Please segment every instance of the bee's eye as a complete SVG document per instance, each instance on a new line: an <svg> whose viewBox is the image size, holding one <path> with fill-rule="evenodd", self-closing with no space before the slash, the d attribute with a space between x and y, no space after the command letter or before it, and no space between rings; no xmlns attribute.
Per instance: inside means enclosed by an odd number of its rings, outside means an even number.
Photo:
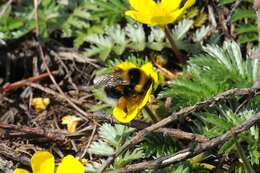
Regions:
<svg viewBox="0 0 260 173"><path fill-rule="evenodd" d="M141 71L139 69L133 68L134 69L130 69L128 72L129 79L131 84L136 85L134 84L138 84L141 78Z"/></svg>

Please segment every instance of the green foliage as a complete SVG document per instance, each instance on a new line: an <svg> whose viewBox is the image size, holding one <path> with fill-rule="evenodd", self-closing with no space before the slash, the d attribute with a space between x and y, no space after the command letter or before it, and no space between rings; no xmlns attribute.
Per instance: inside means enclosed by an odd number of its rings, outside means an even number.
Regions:
<svg viewBox="0 0 260 173"><path fill-rule="evenodd" d="M74 46L78 48L84 43L86 35L92 34L97 32L102 33L105 27L113 25L119 21L124 17L124 12L128 7L127 0L94 0L96 1L90 0L84 0L75 8L71 8L72 12L67 19L63 26L63 37L75 37Z"/></svg>
<svg viewBox="0 0 260 173"><path fill-rule="evenodd" d="M140 24L128 24L125 28L121 28L119 25L110 27L106 29L104 33L100 34L96 34L90 35L85 37L85 42L90 44L90 48L86 49L84 54L88 57L97 56L104 62L110 55L115 55L119 56L123 54L127 50L138 52L144 51L146 47L155 51L160 51L166 48L170 48L170 44L166 40L164 32L158 27L152 27L150 32L148 36L146 36L143 26ZM193 27L193 21L184 19L174 26L172 32L179 48L190 52L194 51L198 51L198 46L193 46L199 43L204 40L211 29L208 27L202 27L201 29L197 29L193 37L195 44L190 43L185 41L188 31Z"/></svg>
<svg viewBox="0 0 260 173"><path fill-rule="evenodd" d="M239 46L234 42L229 41L225 42L223 48L216 46L209 46L204 47L205 53L194 57L190 60L187 69L182 76L177 78L172 81L169 87L160 93L160 97L167 97L169 96L173 98L176 108L194 104L202 100L204 100L219 93L232 88L237 88L250 87L253 83L259 73L259 63L257 60L253 60L249 59L243 60L241 52Z"/></svg>
<svg viewBox="0 0 260 173"><path fill-rule="evenodd" d="M252 0L242 1L241 3L237 9L236 8L231 18L231 22L235 27L234 33L236 34L238 39L241 44L256 42L258 39L258 34L256 22L256 15L254 10L252 10L253 2ZM219 3L222 5L228 5L237 1L233 0L221 0Z"/></svg>
<svg viewBox="0 0 260 173"><path fill-rule="evenodd" d="M33 21L29 19L29 13L21 12L17 12L15 17L12 13L13 13L13 7L10 5L7 4L0 7L0 10L2 14L0 22L0 40L6 40L17 39L25 35L31 31L34 27L34 23Z"/></svg>
<svg viewBox="0 0 260 173"><path fill-rule="evenodd" d="M113 154L118 148L124 144L129 137L135 130L135 129L125 126L121 125L117 125L113 126L109 124L103 124L100 128L99 134L100 138L96 141L91 144L88 150L89 155L90 154L94 154L100 156L109 156ZM128 150L124 155L121 155L117 157L113 165L113 169L117 169L122 167L134 161L144 157L143 151L139 148L139 149ZM96 162L90 162L92 163L88 163L87 171L89 172L93 172L97 171L98 168L102 165Z"/></svg>
<svg viewBox="0 0 260 173"><path fill-rule="evenodd" d="M63 22L65 18L65 14L63 13L64 7L62 4L57 3L53 0L42 0L36 11L32 2L33 1L26 0L22 2L22 3L20 8L6 4L1 7L2 8L1 12L4 8L3 15L1 16L0 27L0 39L6 40L17 39L23 36L32 31L36 28L37 24L35 14L37 11L38 19L38 26L40 33L40 37L47 39L54 30L58 29Z"/></svg>
<svg viewBox="0 0 260 173"><path fill-rule="evenodd" d="M237 0L219 0L219 3L222 5L231 4L229 3L233 3Z"/></svg>
<svg viewBox="0 0 260 173"><path fill-rule="evenodd" d="M98 141L93 143L90 147L88 151L90 154L103 155L107 156L111 154L111 150L113 152L124 143L131 133L133 133L134 129L122 125L118 125L112 126L108 124L105 124L101 126L100 129L99 133L101 140ZM100 150L105 151L101 153L100 154ZM106 146L105 148L103 147ZM107 149L108 149L110 150L106 150Z"/></svg>
<svg viewBox="0 0 260 173"><path fill-rule="evenodd" d="M65 8L64 7L62 4L58 4L55 0L42 0L38 8L38 23L40 32L40 36L44 38L49 38L49 35L54 31L60 28L64 21L66 16L67 15L63 12Z"/></svg>
<svg viewBox="0 0 260 173"><path fill-rule="evenodd" d="M38 21L40 32L40 37L47 39L51 33L56 30L62 30L62 37L75 37L75 46L78 47L83 43L86 35L94 32L102 32L103 28L114 24L120 20L123 16L124 11L128 8L127 0L85 0L69 1L68 4L60 2L56 2L55 0L42 0L38 7L37 12L39 17ZM0 7L0 11L4 12L1 17L0 26L0 39L5 40L15 39L19 38L32 31L36 28L35 15L35 9L34 5L31 0L25 0L17 7L9 4L5 4Z"/></svg>
<svg viewBox="0 0 260 173"><path fill-rule="evenodd" d="M204 122L203 129L203 134L209 137L214 137L220 135L224 133L233 127L238 125L255 115L256 112L253 110L244 110L238 113L236 113L230 109L221 107L220 109L223 110L221 115L214 113L205 112L196 114L197 119L198 118ZM236 143L233 139L226 141L220 149L218 154L223 154L227 155L231 153L236 153L237 151L237 146L238 145L243 148L243 152L246 152L247 157L246 159L250 160L251 164L255 164L259 165L260 154L257 148L259 147L259 128L256 126L252 126L249 130L242 133L234 137L237 142L237 144Z"/></svg>
<svg viewBox="0 0 260 173"><path fill-rule="evenodd" d="M146 44L146 40L145 33L143 29L142 25L137 24L133 25L128 24L123 30L120 26L111 27L107 29L106 30L104 34L99 34L91 35L86 37L86 41L91 44L90 48L85 50L85 55L87 56L91 56L98 55L102 61L106 60L111 53L113 53L117 55L122 55L127 48L137 51L143 51L147 45L148 46L154 49L161 50L164 46L165 42L164 41L164 34L161 30L157 29L156 32L152 30L152 31L149 37L149 43Z"/></svg>
<svg viewBox="0 0 260 173"><path fill-rule="evenodd" d="M175 153L178 145L177 142L173 141L170 137L162 135L163 134L152 134L150 135L145 137L145 139L139 146L143 151L145 155L145 157L159 157L169 155Z"/></svg>

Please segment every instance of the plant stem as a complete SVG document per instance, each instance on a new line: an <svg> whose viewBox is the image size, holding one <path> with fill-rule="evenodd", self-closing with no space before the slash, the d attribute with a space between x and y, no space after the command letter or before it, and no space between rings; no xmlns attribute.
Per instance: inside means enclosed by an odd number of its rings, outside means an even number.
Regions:
<svg viewBox="0 0 260 173"><path fill-rule="evenodd" d="M153 111L152 111L148 105L145 105L144 110L145 108L145 110L148 114L153 122L154 123L158 122L158 120L156 116Z"/></svg>
<svg viewBox="0 0 260 173"><path fill-rule="evenodd" d="M178 48L177 47L174 39L173 38L172 34L170 30L167 25L164 27L164 30L166 37L170 43L172 51L173 51L176 57L181 64L184 64L185 62L184 58L182 54Z"/></svg>
<svg viewBox="0 0 260 173"><path fill-rule="evenodd" d="M255 172L250 163L247 157L246 156L246 155L242 148L237 139L237 137L234 133L233 136L233 140L237 149L237 152L243 163L244 167L246 173L255 173Z"/></svg>

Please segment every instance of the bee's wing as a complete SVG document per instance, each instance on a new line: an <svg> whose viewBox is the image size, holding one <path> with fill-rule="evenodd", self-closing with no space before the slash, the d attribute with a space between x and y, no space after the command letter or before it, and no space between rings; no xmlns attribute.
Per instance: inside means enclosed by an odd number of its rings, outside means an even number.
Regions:
<svg viewBox="0 0 260 173"><path fill-rule="evenodd" d="M93 79L95 80L93 81L95 86L99 86L100 88L100 86L109 87L115 87L119 85L129 85L129 82L124 80L118 76L112 75L108 75L106 76L97 76Z"/></svg>

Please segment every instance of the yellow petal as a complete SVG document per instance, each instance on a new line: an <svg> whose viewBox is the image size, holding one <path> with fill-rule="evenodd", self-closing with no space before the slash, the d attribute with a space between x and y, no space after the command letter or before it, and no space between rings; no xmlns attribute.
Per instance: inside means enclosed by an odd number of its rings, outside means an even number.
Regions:
<svg viewBox="0 0 260 173"><path fill-rule="evenodd" d="M154 86L156 86L153 88L157 88L158 84L158 75L156 71L154 69L152 64L151 63L147 63L141 66L141 70L144 71L147 76L152 78L154 82Z"/></svg>
<svg viewBox="0 0 260 173"><path fill-rule="evenodd" d="M33 172L34 173L54 173L55 167L55 162L54 157L51 153L44 151L38 151L32 156L31 160L31 164Z"/></svg>
<svg viewBox="0 0 260 173"><path fill-rule="evenodd" d="M118 64L114 67L117 68L119 68L126 71L132 68L136 68L137 66L134 64L130 62L123 62Z"/></svg>
<svg viewBox="0 0 260 173"><path fill-rule="evenodd" d="M175 11L174 12L173 11L171 15L172 19L172 22L171 23L177 20L179 16L180 17L185 11L185 9L183 8L180 9Z"/></svg>
<svg viewBox="0 0 260 173"><path fill-rule="evenodd" d="M64 116L62 119L62 123L63 125L67 125L67 129L69 133L73 133L76 132L77 125L80 123L81 119L81 118L75 116L67 115L68 116Z"/></svg>
<svg viewBox="0 0 260 173"><path fill-rule="evenodd" d="M151 83L151 85L147 91L140 105L139 106L140 111L147 103L151 94L153 89L153 85Z"/></svg>
<svg viewBox="0 0 260 173"><path fill-rule="evenodd" d="M59 165L57 169L57 173L84 173L85 169L82 163L76 159L71 155L66 155L68 156L64 157L62 161Z"/></svg>
<svg viewBox="0 0 260 173"><path fill-rule="evenodd" d="M141 23L151 25L156 25L151 21L152 17L151 14L148 13L147 15L147 13L139 12L131 10L130 11L126 11L125 14L126 15L131 17L135 20Z"/></svg>
<svg viewBox="0 0 260 173"><path fill-rule="evenodd" d="M137 98L139 99L131 98L132 97L126 98L122 97L119 99L123 98L125 98L124 99L126 103L123 104L123 106L119 104L113 109L113 114L116 120L122 123L127 123L133 120L138 114L141 110L147 103L152 92L153 88L153 84L151 84L149 88L143 97Z"/></svg>
<svg viewBox="0 0 260 173"><path fill-rule="evenodd" d="M116 120L122 123L127 123L134 119L138 114L140 110L138 109L138 105L136 105L135 109L130 113L123 112L125 111L123 110L117 106L113 109L113 114Z"/></svg>
<svg viewBox="0 0 260 173"><path fill-rule="evenodd" d="M19 168L15 169L13 173L29 173L29 171L22 169Z"/></svg>
<svg viewBox="0 0 260 173"><path fill-rule="evenodd" d="M192 6L196 1L197 0L187 0L183 7L179 9L172 12L171 14L171 18L172 18L170 23L171 23L177 20L179 16L180 16L184 13L186 9Z"/></svg>
<svg viewBox="0 0 260 173"><path fill-rule="evenodd" d="M193 4L194 6L194 3L197 1L195 0L187 0L186 3L185 3L183 8L188 9L186 8L190 8Z"/></svg>
<svg viewBox="0 0 260 173"><path fill-rule="evenodd" d="M149 11L150 9L151 8L152 8L157 5L153 0L129 0L130 5L136 10L142 12Z"/></svg>
<svg viewBox="0 0 260 173"><path fill-rule="evenodd" d="M153 23L157 23L155 24L163 27L168 24L173 22L174 21L172 16L170 15L168 16L155 16L151 18L151 22Z"/></svg>
<svg viewBox="0 0 260 173"><path fill-rule="evenodd" d="M45 98L37 97L38 98L33 98L32 101L32 105L38 113L39 112L40 112L45 110L50 103L50 99L49 98Z"/></svg>
<svg viewBox="0 0 260 173"><path fill-rule="evenodd" d="M178 9L182 0L161 0L161 5L162 7L170 9L172 11L177 9L177 7Z"/></svg>

